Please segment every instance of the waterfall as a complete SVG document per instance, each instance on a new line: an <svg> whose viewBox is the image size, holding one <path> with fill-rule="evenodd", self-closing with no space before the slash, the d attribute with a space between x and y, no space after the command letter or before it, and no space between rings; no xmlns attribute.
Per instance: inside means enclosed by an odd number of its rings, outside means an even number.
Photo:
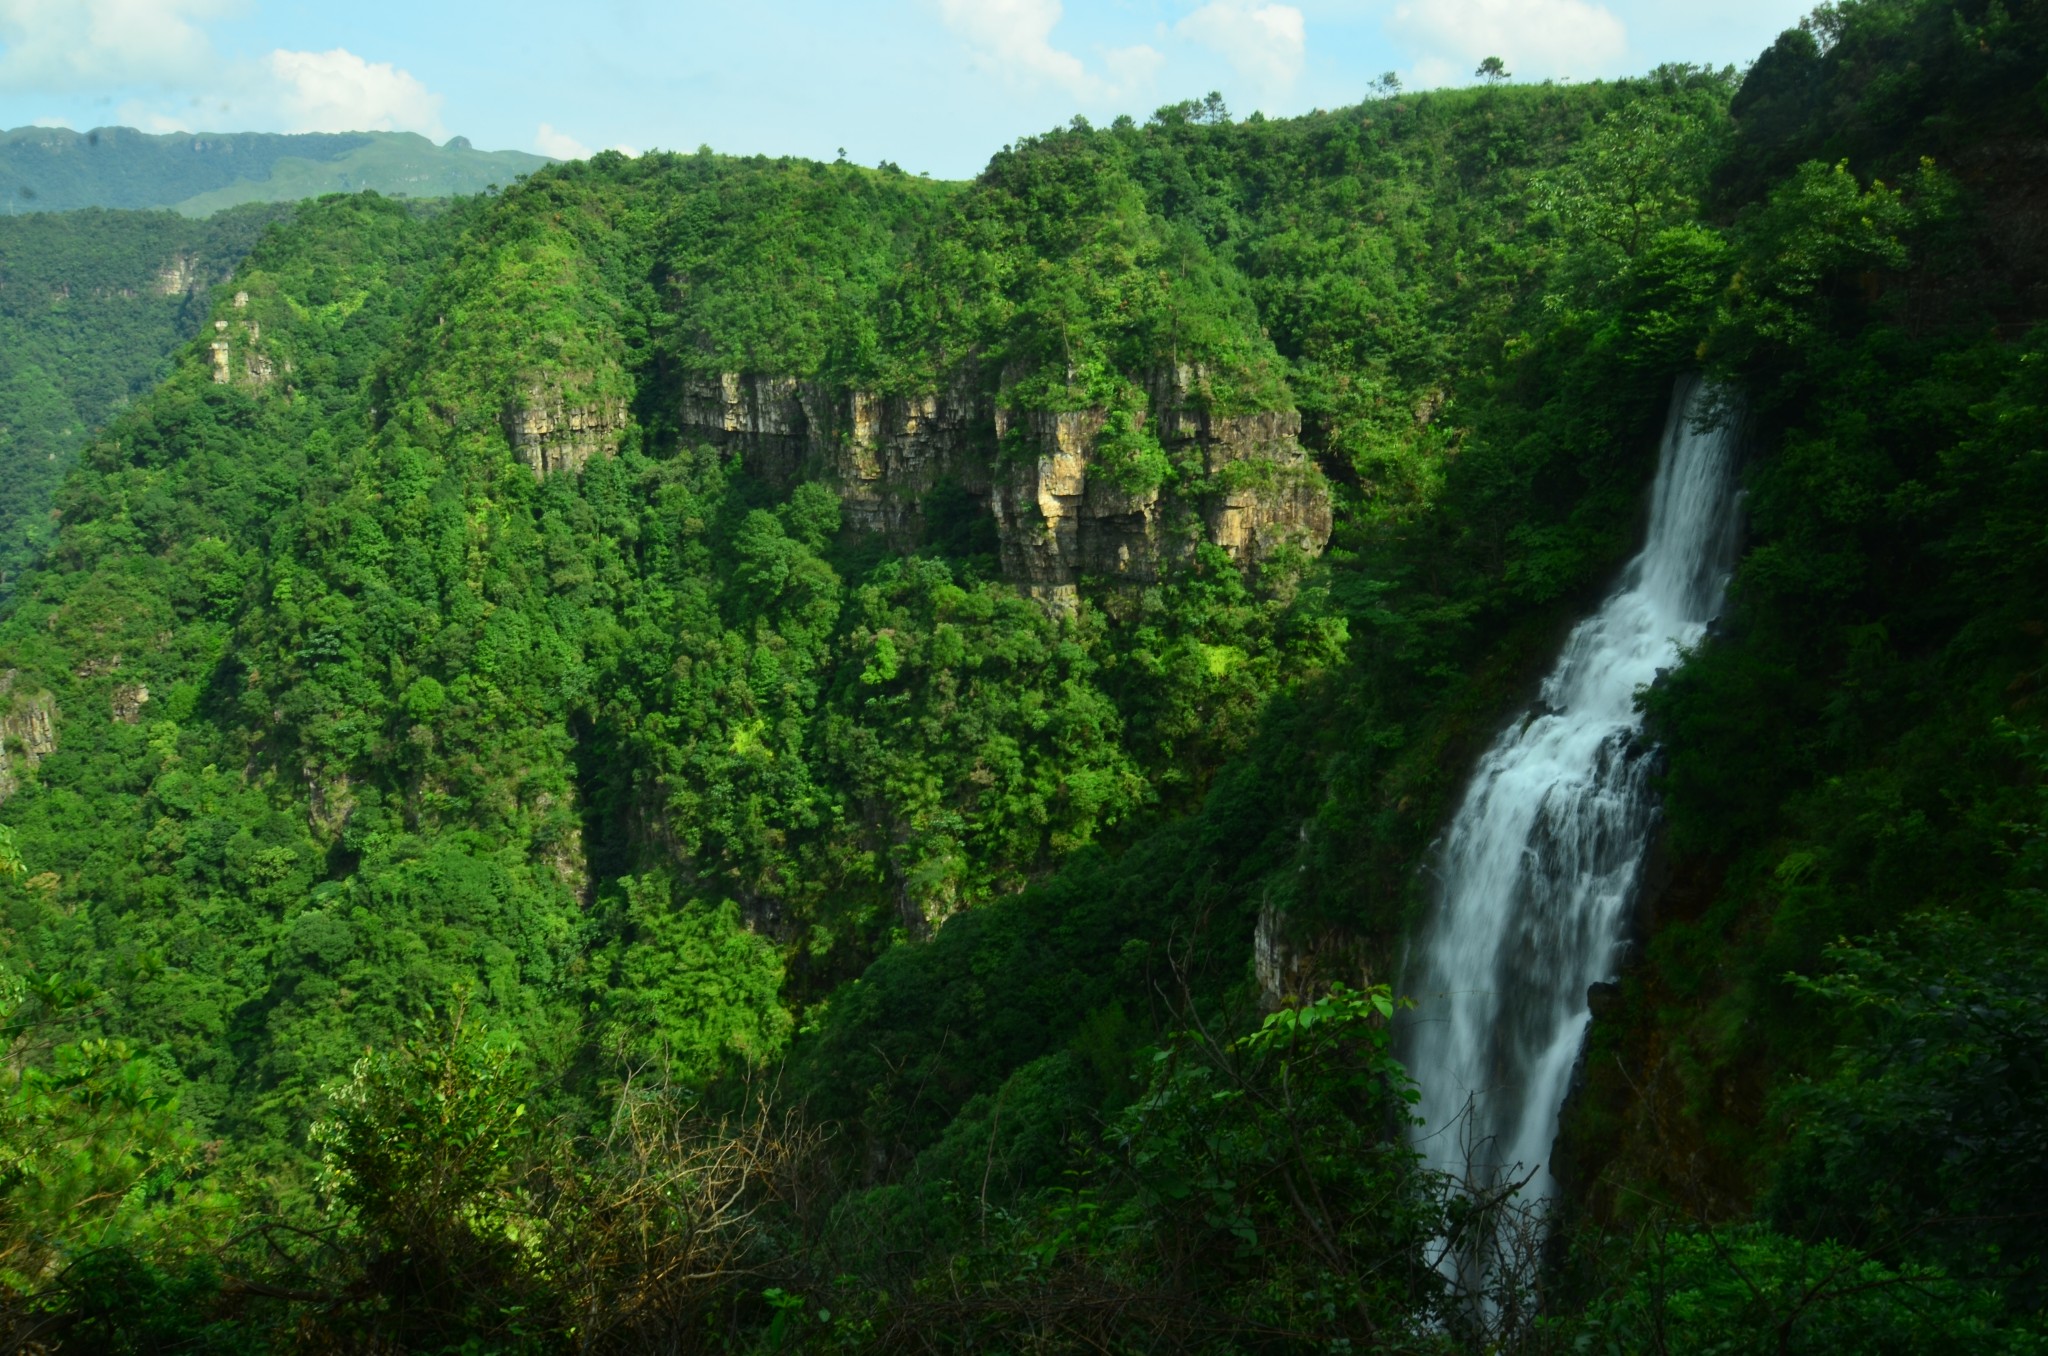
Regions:
<svg viewBox="0 0 2048 1356"><path fill-rule="evenodd" d="M1479 1188L1531 1177L1524 1197L1548 1198L1555 1190L1549 1157L1567 1087L1589 1017L1587 988L1616 974L1618 948L1656 812L1634 694L1699 638L1721 604L1737 536L1736 435L1731 418L1702 427L1722 403L1704 380L1689 377L1674 392L1654 484L1647 541L1600 608L1572 630L1534 705L1501 734L1480 760L1443 841L1436 912L1411 948L1405 987L1417 1004L1402 1034L1402 1053L1422 1092L1418 1146L1429 1164Z"/></svg>

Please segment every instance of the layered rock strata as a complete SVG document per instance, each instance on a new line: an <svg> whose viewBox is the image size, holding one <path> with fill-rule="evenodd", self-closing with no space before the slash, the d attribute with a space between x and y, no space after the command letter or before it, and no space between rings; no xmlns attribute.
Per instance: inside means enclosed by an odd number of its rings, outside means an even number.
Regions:
<svg viewBox="0 0 2048 1356"><path fill-rule="evenodd" d="M687 434L739 453L755 473L780 482L820 472L837 483L847 524L908 546L922 536L922 498L950 478L979 496L988 494L995 433L989 404L964 383L942 393L912 397L883 397L867 391L836 391L819 382L730 372L685 383L678 419Z"/></svg>
<svg viewBox="0 0 2048 1356"><path fill-rule="evenodd" d="M1303 929L1282 910L1269 903L1257 915L1254 937L1254 973L1259 986L1263 1006L1269 1010L1294 1005L1328 990L1334 982L1362 991L1372 984L1374 950L1367 939L1335 924Z"/></svg>
<svg viewBox="0 0 2048 1356"><path fill-rule="evenodd" d="M611 457L617 454L630 418L624 400L609 398L570 404L559 390L531 387L522 400L508 409L505 416L506 431L516 456L529 467L537 480L557 471L579 472L595 457Z"/></svg>
<svg viewBox="0 0 2048 1356"><path fill-rule="evenodd" d="M923 538L925 497L948 481L987 503L995 523L1005 576L1058 611L1071 610L1083 575L1149 583L1206 541L1253 568L1284 546L1318 553L1332 528L1328 486L1299 443L1300 416L1289 410L1217 416L1192 397L1202 374L1182 365L1147 382L1149 428L1175 462L1200 465L1202 482L1172 491L1127 492L1092 470L1106 410L1012 412L1000 395L979 390L969 374L942 391L911 397L880 395L787 377L729 372L686 382L678 412L684 434L736 452L756 473L776 481L820 475L837 485L849 527L882 534L906 549Z"/></svg>
<svg viewBox="0 0 2048 1356"><path fill-rule="evenodd" d="M0 673L0 724L0 802L4 802L19 788L21 776L34 768L57 748L55 702L48 693L17 694L17 673L11 669Z"/></svg>

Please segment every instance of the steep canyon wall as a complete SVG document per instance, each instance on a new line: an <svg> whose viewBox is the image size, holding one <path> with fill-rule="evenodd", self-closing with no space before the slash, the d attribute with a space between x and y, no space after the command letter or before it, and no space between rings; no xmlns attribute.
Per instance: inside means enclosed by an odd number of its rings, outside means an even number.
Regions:
<svg viewBox="0 0 2048 1356"><path fill-rule="evenodd" d="M1098 443L1109 415L1104 409L1018 411L967 373L934 394L892 397L785 376L731 372L686 381L678 412L683 435L733 451L756 473L772 480L821 477L839 489L848 524L909 549L925 536L925 498L949 481L987 505L994 520L1005 577L1060 612L1073 608L1083 575L1148 584L1206 541L1252 569L1285 546L1317 554L1327 541L1332 523L1329 486L1299 442L1300 416L1290 409L1217 415L1195 397L1201 373L1185 366L1150 376L1147 409L1137 421L1187 473L1153 488L1126 489L1099 471ZM538 475L548 467L540 455L521 450Z"/></svg>

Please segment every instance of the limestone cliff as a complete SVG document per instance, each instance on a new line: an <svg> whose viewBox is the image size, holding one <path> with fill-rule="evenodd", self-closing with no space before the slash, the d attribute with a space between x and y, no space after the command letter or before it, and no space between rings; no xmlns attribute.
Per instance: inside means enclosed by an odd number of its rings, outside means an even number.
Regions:
<svg viewBox="0 0 2048 1356"><path fill-rule="evenodd" d="M859 390L834 390L816 381L730 372L686 381L678 417L685 433L739 453L753 471L775 481L806 474L821 474L837 484L849 526L882 534L907 546L921 534L921 501L942 479L955 478L980 495L988 494L995 436L989 404L964 383L944 393L913 397L885 397Z"/></svg>
<svg viewBox="0 0 2048 1356"><path fill-rule="evenodd" d="M0 802L4 802L19 788L21 776L56 750L55 702L48 692L28 693L17 692L17 673L12 670L0 671Z"/></svg>
<svg viewBox="0 0 2048 1356"><path fill-rule="evenodd" d="M201 273L199 260L180 253L172 257L158 270L154 282L153 289L156 295L166 297L189 295L201 285Z"/></svg>
<svg viewBox="0 0 2048 1356"><path fill-rule="evenodd" d="M212 379L217 384L229 384L237 381L233 360L238 352L242 360L239 383L251 389L268 386L281 370L287 373L292 369L288 360L281 364L264 350L261 323L253 319L232 324L227 319L215 319L214 324L215 337L209 344ZM237 292L235 300L236 309L246 308L247 292Z"/></svg>
<svg viewBox="0 0 2048 1356"><path fill-rule="evenodd" d="M505 411L506 432L516 455L531 469L537 480L557 471L578 472L594 457L611 457L617 453L630 419L625 401L615 398L572 400L559 387L537 382L529 384L521 398Z"/></svg>
<svg viewBox="0 0 2048 1356"><path fill-rule="evenodd" d="M1300 416L1281 410L1232 415L1212 414L1198 398L1201 371L1183 366L1157 374L1146 385L1150 428L1177 463L1199 467L1199 474L1175 486L1132 493L1091 472L1107 410L1013 411L1002 388L990 393L968 371L943 390L916 396L886 396L783 376L730 372L685 381L677 416L684 433L741 455L756 473L777 481L817 475L836 484L849 525L911 547L924 535L923 502L933 489L949 480L987 503L996 525L1005 576L1060 612L1072 608L1083 575L1149 583L1205 540L1254 568L1284 545L1318 553L1332 528L1328 486L1299 443Z"/></svg>

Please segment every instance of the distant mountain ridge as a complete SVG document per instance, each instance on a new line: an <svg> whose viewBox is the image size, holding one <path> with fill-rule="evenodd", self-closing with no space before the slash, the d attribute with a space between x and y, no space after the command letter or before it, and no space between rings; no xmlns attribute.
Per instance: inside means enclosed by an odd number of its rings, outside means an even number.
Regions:
<svg viewBox="0 0 2048 1356"><path fill-rule="evenodd" d="M26 127L0 132L0 609L20 572L53 538L52 498L89 432L166 374L173 349L191 338L208 313L210 289L225 280L269 224L290 216L298 200L365 190L417 199L448 198L511 184L552 161L519 151L479 152L460 136L439 145L411 133L272 134L251 132L154 135L119 126L80 133L63 128Z"/></svg>
<svg viewBox="0 0 2048 1356"><path fill-rule="evenodd" d="M26 127L0 132L0 195L8 215L98 207L129 209L167 208L198 217L241 203L296 200L334 192L372 190L393 195L439 197L479 192L491 184L507 184L552 162L546 157L518 151L479 151L460 135L439 145L415 133L371 132L282 134L246 132L149 134L127 127L104 127L81 133L67 128Z"/></svg>

